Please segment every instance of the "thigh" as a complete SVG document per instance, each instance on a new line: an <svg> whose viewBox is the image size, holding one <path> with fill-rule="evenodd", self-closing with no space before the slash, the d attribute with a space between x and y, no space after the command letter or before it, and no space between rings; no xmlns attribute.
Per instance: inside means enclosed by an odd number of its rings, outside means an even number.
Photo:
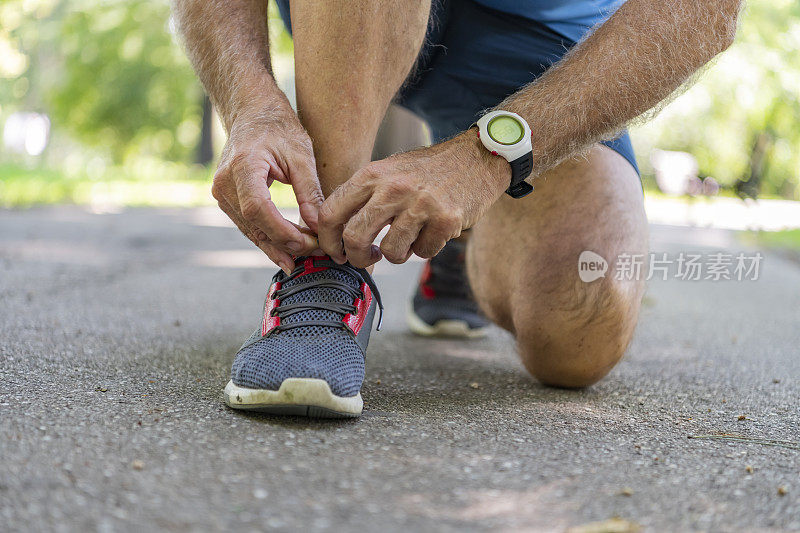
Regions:
<svg viewBox="0 0 800 533"><path fill-rule="evenodd" d="M541 319L568 329L588 324L595 320L612 320L602 315L606 310L613 314L628 313L630 317L614 317L622 322L635 322L643 283L613 280L614 259L621 253L645 253L647 249L647 226L638 174L625 157L603 145L595 145L583 155L567 161L534 181L535 191L525 198L516 200L504 195L471 232L468 254L468 272L476 298L489 317L502 327L516 333ZM578 257L584 250L591 250L605 258L610 265L606 277L589 283L581 282L578 273Z"/></svg>

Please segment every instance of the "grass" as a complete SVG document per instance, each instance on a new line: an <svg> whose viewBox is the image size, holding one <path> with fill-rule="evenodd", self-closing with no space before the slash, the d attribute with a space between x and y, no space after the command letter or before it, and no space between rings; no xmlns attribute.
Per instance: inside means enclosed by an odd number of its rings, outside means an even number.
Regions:
<svg viewBox="0 0 800 533"><path fill-rule="evenodd" d="M133 168L107 168L99 179L93 179L83 175L68 177L59 171L45 168L26 168L18 165L2 164L0 168L0 207L22 208L40 205L67 203L82 205L97 205L126 207L131 206L196 206L217 204L210 194L212 172L202 167L189 167L178 165L158 167L155 172L138 171ZM276 182L270 189L276 204L280 207L291 207L296 205L291 188ZM139 173L149 177L142 177Z"/></svg>
<svg viewBox="0 0 800 533"><path fill-rule="evenodd" d="M772 231L746 232L743 236L746 242L753 243L769 248L800 252L800 229L792 229L790 230Z"/></svg>

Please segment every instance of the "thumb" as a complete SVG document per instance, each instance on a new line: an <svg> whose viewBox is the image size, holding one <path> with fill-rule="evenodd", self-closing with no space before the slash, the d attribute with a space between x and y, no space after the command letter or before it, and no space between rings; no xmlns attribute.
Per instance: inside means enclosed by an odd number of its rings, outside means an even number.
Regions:
<svg viewBox="0 0 800 533"><path fill-rule="evenodd" d="M295 162L291 169L291 176L290 181L298 204L301 217L311 230L317 232L317 227L319 210L324 200L323 194L321 190L313 157L309 160L304 158Z"/></svg>

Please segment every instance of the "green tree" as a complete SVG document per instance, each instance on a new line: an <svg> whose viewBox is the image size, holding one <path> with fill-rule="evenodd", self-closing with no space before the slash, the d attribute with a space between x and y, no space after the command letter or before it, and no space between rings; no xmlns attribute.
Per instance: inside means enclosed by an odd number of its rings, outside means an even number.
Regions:
<svg viewBox="0 0 800 533"><path fill-rule="evenodd" d="M180 47L176 45L170 27L169 5L165 2L138 0L118 0L102 2L83 0L9 0L2 11L20 10L26 16L9 35L27 57L27 68L14 80L18 85L21 79L26 91L0 95L16 107L45 110L50 116L55 130L64 132L81 143L107 151L117 163L132 155L146 155L175 160L192 161L201 129L202 91Z"/></svg>
<svg viewBox="0 0 800 533"><path fill-rule="evenodd" d="M180 48L174 44L169 27L169 11L166 3L141 0L99 3L70 0L56 37L63 60L61 79L48 94L49 108L55 122L68 125L72 133L81 141L91 145L107 147L119 162L133 150L168 159L189 160L200 131L202 92Z"/></svg>
<svg viewBox="0 0 800 533"><path fill-rule="evenodd" d="M751 193L758 192L797 198L797 186L800 181L800 44L800 4L795 0L751 0L743 13L736 43L705 72L698 83L668 106L654 121L636 129L634 136L640 156L647 155L652 147L686 151L698 158L701 174L715 176L722 184ZM735 184L750 181L747 187ZM647 170L648 164L645 160L642 167Z"/></svg>

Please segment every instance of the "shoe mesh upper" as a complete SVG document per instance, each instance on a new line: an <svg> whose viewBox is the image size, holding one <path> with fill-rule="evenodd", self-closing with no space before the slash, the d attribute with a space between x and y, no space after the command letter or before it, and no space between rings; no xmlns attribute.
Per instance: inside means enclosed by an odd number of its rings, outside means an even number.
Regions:
<svg viewBox="0 0 800 533"><path fill-rule="evenodd" d="M353 297L343 291L336 289L323 287L305 290L281 300L280 304L287 304L307 302L336 302L353 304ZM337 279L356 289L361 285L355 277L343 271L332 269L328 269L323 271L310 273L291 280L282 284L282 289L289 288L309 282L324 279ZM281 320L284 325L309 320L327 320L338 321L342 319L343 315L327 310L314 309L293 314ZM322 326L311 326L299 328L293 328L277 334L291 336L307 336L331 333L338 328Z"/></svg>
<svg viewBox="0 0 800 533"><path fill-rule="evenodd" d="M277 331L250 344L246 343L237 354L232 367L231 378L234 384L249 388L277 390L286 378L312 378L326 380L335 396L354 397L360 390L365 373L364 354L351 333L341 328L314 325ZM331 302L352 303L352 296L341 290L323 287L304 290L281 300L281 304L308 302ZM359 287L359 282L353 275L334 269L306 274L284 283L281 288L288 288L321 279L337 279L355 288ZM282 319L282 323L286 324L309 320L341 320L343 315L332 311L313 309L290 315ZM261 335L259 329L248 342Z"/></svg>

